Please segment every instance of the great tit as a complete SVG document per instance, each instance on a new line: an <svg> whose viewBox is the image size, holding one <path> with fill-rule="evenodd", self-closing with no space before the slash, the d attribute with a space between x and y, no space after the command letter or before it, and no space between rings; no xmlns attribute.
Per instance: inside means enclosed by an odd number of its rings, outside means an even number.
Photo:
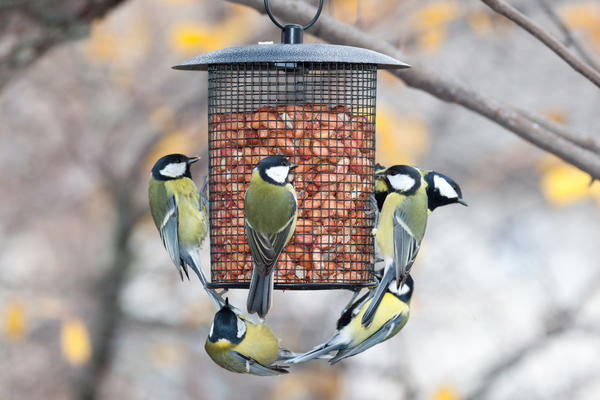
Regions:
<svg viewBox="0 0 600 400"><path fill-rule="evenodd" d="M149 186L149 199L151 214L168 253L183 280L183 272L189 280L187 265L195 272L217 308L220 308L222 301L215 292L207 288L207 281L201 269L200 256L200 248L208 233L208 224L206 199L200 195L191 177L190 166L200 157L188 157L182 154L170 154L159 159L152 168Z"/></svg>
<svg viewBox="0 0 600 400"><path fill-rule="evenodd" d="M336 333L325 343L308 352L287 360L284 364L296 364L316 358L322 358L330 352L337 351L336 355L329 359L329 364L334 364L345 358L361 353L369 348L390 338L399 332L405 325L409 317L409 307L414 285L412 277L408 275L405 284L399 289L394 281L389 283L379 306L376 311L373 321L368 327L362 325L361 320L367 308L371 304L372 300L368 293L357 300L349 307L345 309L337 322Z"/></svg>
<svg viewBox="0 0 600 400"><path fill-rule="evenodd" d="M296 167L280 154L262 159L253 170L250 182L245 195L244 204L246 233L254 264L247 302L247 312L252 313L256 312L261 318L266 315L270 307L273 287L273 275L276 262L283 249L287 244L295 231L297 216L297 199L294 187L289 183L288 176L291 168Z"/></svg>
<svg viewBox="0 0 600 400"><path fill-rule="evenodd" d="M220 366L232 372L245 373L262 376L269 376L287 373L288 371L282 367L274 364L278 360L286 358L287 351L279 348L279 339L274 335L269 326L263 323L253 323L244 316L236 314L229 304L227 298L224 305L216 314L205 344L205 350L214 362Z"/></svg>
<svg viewBox="0 0 600 400"><path fill-rule="evenodd" d="M457 203L466 204L462 199L462 194L460 188L452 179L434 171L429 171L406 165L396 165L385 169L381 169L376 172L376 181L382 181L379 186L383 194L384 183L389 190L384 199L375 233L376 253L384 262L384 270L383 277L373 294L373 299L362 319L363 325L368 326L373 319L376 310L390 282L395 279L397 285L401 285L413 264L425 232L428 215L436 208L442 205Z"/></svg>

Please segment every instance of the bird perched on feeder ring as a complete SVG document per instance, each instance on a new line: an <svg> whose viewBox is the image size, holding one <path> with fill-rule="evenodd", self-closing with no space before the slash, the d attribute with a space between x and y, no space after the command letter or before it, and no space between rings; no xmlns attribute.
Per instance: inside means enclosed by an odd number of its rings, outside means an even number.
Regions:
<svg viewBox="0 0 600 400"><path fill-rule="evenodd" d="M183 272L189 280L189 276L186 265L190 267L197 275L216 307L220 308L222 301L221 297L215 292L207 287L207 281L201 268L200 255L201 246L207 236L208 226L206 199L200 194L191 178L190 166L201 157L188 157L182 154L170 154L159 159L152 168L149 186L149 200L151 213L164 245L183 280Z"/></svg>
<svg viewBox="0 0 600 400"><path fill-rule="evenodd" d="M290 170L296 166L282 156L277 155L267 157L258 162L252 173L251 180L244 197L245 225L250 250L254 263L247 303L247 312L252 313L256 312L262 318L266 315L270 307L273 288L273 277L275 265L282 251L289 241L295 231L297 216L297 199L295 190L288 178Z"/></svg>
<svg viewBox="0 0 600 400"><path fill-rule="evenodd" d="M376 196L378 203L383 200L377 226L375 231L376 255L384 260L384 271L382 279L373 293L373 300L364 314L362 322L366 327L371 323L380 302L391 281L395 280L397 285L402 286L418 253L425 232L428 215L439 206L456 203L467 205L462 198L462 193L459 186L451 178L434 171L429 171L406 165L397 165L387 168L381 167L376 170ZM389 189L385 195L385 187Z"/></svg>
<svg viewBox="0 0 600 400"><path fill-rule="evenodd" d="M373 323L367 327L362 325L361 320L367 308L373 300L367 293L344 310L337 322L336 333L325 343L304 354L299 355L284 362L286 364L298 364L316 358L321 358L331 352L337 351L336 355L329 359L329 364L334 364L345 358L358 354L396 335L404 326L407 322L409 317L409 308L414 286L413 278L408 274L405 284L399 288L394 281L389 283L379 306L376 311Z"/></svg>
<svg viewBox="0 0 600 400"><path fill-rule="evenodd" d="M263 323L255 324L245 317L237 314L231 307L227 298L225 304L216 314L208 336L205 343L205 350L212 360L220 366L232 372L245 373L262 376L269 376L287 373L288 371L280 366L272 365L278 360L289 358L290 352L279 347L279 339L274 335L269 326Z"/></svg>

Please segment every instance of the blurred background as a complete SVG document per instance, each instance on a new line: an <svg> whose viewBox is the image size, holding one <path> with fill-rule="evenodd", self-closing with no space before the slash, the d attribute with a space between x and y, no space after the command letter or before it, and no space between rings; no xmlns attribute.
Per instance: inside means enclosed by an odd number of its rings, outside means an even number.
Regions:
<svg viewBox="0 0 600 400"><path fill-rule="evenodd" d="M210 0L127 0L90 26L89 36L53 47L32 64L9 77L0 90L0 319L0 399L203 399L537 399L600 399L600 265L598 260L600 183L589 184L589 176L532 146L497 125L463 109L406 87L387 72L379 72L377 130L378 162L411 163L445 173L459 182L470 207L444 207L430 217L427 235L413 271L416 285L409 322L401 333L389 341L333 367L316 360L283 377L265 378L233 374L214 365L202 349L214 312L197 279L181 282L148 215L146 183L151 165L160 156L173 152L205 154L207 139L207 73L174 71L170 67L201 53L224 47L279 39L279 32L266 17L247 7ZM600 92L532 37L474 0L329 0L324 12L391 42L404 51L407 59L495 98L538 112L587 134L597 134ZM331 336L339 313L351 294L346 291L310 292L277 292L268 320L287 348L302 352ZM549 2L593 57L600 57L600 2L566 0ZM553 33L560 35L538 2L511 1ZM192 170L198 185L206 171L206 158ZM233 291L232 302L243 305L246 291ZM0 52L18 37L0 36ZM10 2L0 2L0 14L10 11Z"/></svg>

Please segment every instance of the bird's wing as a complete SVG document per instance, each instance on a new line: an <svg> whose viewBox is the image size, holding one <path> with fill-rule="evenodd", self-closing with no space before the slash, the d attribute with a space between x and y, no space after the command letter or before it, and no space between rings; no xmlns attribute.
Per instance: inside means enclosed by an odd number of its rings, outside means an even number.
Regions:
<svg viewBox="0 0 600 400"><path fill-rule="evenodd" d="M271 376L283 374L290 372L282 367L276 366L264 366L254 359L247 356L236 351L231 350L230 353L233 357L246 364L246 372L254 375L263 376Z"/></svg>
<svg viewBox="0 0 600 400"><path fill-rule="evenodd" d="M419 250L420 244L416 239L407 222L406 210L400 207L395 212L393 225L395 261L396 265L396 279L398 284L402 283L402 278L407 275L414 261Z"/></svg>
<svg viewBox="0 0 600 400"><path fill-rule="evenodd" d="M329 360L330 364L334 364L345 358L358 354L379 343L389 338L389 336L399 324L400 324L408 317L408 313L402 312L393 317L378 330L361 343L355 346L340 350L336 356Z"/></svg>
<svg viewBox="0 0 600 400"><path fill-rule="evenodd" d="M208 207L208 174L203 176L203 184L200 190L199 191L199 210L202 212L206 212L206 207Z"/></svg>
<svg viewBox="0 0 600 400"><path fill-rule="evenodd" d="M246 219L246 231L250 250L258 272L262 276L267 276L272 270L272 268L284 247L287 241L289 233L294 221L294 214L280 231L270 235L261 233L254 229Z"/></svg>
<svg viewBox="0 0 600 400"><path fill-rule="evenodd" d="M181 277L183 280L182 269L188 278L189 280L189 276L187 270L183 264L180 254L178 231L178 210L175 197L171 195L168 199L163 220L159 228L160 235L164 245L171 259L176 266Z"/></svg>
<svg viewBox="0 0 600 400"><path fill-rule="evenodd" d="M339 319L338 319L336 328L338 331L345 327L351 322L352 318L356 316L360 310L360 308L369 298L369 291L357 300L347 306L342 312ZM356 292L357 295L360 292Z"/></svg>

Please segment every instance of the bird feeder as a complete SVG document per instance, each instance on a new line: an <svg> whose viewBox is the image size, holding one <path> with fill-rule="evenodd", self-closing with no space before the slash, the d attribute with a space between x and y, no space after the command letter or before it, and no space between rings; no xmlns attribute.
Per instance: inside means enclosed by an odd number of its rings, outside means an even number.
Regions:
<svg viewBox="0 0 600 400"><path fill-rule="evenodd" d="M321 44L302 44L303 32L315 22L322 8L322 1L316 16L308 25L282 25L272 16L266 0L266 10L274 23L282 29L282 42L221 49L198 56L173 68L184 70L208 71L208 143L209 155L211 288L248 288L253 265L244 228L244 197L254 166L264 157L277 154L283 155L299 166L291 173L298 198L298 218L295 233L277 261L275 276L275 289L327 289L338 288L355 289L374 284L372 267L374 259L372 228L374 221L370 196L374 187L376 86L378 69L407 68L405 64L385 55L361 48Z"/></svg>

